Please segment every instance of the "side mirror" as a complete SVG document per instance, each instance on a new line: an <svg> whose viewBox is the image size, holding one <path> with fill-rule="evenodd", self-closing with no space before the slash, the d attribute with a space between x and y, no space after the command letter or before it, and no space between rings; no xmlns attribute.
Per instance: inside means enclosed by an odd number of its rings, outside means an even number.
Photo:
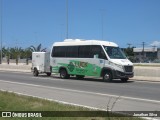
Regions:
<svg viewBox="0 0 160 120"><path fill-rule="evenodd" d="M98 58L98 54L96 54L95 53L94 58Z"/></svg>

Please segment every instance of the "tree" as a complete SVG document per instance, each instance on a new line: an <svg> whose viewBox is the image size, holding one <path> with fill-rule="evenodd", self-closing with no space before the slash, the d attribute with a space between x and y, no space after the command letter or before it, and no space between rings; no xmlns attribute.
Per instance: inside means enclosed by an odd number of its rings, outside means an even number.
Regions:
<svg viewBox="0 0 160 120"><path fill-rule="evenodd" d="M33 46L33 45L25 49L20 48L22 47L17 47L9 48L9 47L7 48L3 47L2 50L2 56L5 57L6 57L8 65L11 58L12 59L16 59L16 64L18 64L20 58L21 59L26 59L26 63L28 66L28 62L29 58L33 57L32 56L32 52L41 52L39 51L44 52L46 51L46 48L42 49L42 45L40 44L36 47Z"/></svg>
<svg viewBox="0 0 160 120"><path fill-rule="evenodd" d="M11 57L14 59L16 59L16 63L18 66L18 61L23 50L20 46L19 48L17 47L13 48L10 49L11 55Z"/></svg>
<svg viewBox="0 0 160 120"><path fill-rule="evenodd" d="M46 48L42 49L42 45L40 43L37 47L33 46L33 45L28 48L33 52L45 52L46 50Z"/></svg>
<svg viewBox="0 0 160 120"><path fill-rule="evenodd" d="M24 51L24 56L26 59L26 63L28 66L28 61L30 57L31 59L32 54L32 50L31 52L30 48L26 48Z"/></svg>
<svg viewBox="0 0 160 120"><path fill-rule="evenodd" d="M127 48L123 51L125 52L127 56L134 56L133 49L135 47L130 48L130 47Z"/></svg>
<svg viewBox="0 0 160 120"><path fill-rule="evenodd" d="M134 60L134 55L133 48L135 47L129 47L125 49L124 50L124 51L126 55L128 58L129 59L133 62Z"/></svg>
<svg viewBox="0 0 160 120"><path fill-rule="evenodd" d="M2 50L2 56L6 57L7 61L8 65L9 64L10 56L11 52L10 54L10 48L9 47L7 48L3 47Z"/></svg>

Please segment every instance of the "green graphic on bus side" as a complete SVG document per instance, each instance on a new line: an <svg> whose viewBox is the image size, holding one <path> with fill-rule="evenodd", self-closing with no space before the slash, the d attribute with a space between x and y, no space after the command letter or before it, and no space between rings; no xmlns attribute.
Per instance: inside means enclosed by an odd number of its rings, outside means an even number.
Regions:
<svg viewBox="0 0 160 120"><path fill-rule="evenodd" d="M58 73L59 67L58 66L54 66L53 68L52 66L52 71L50 72Z"/></svg>
<svg viewBox="0 0 160 120"><path fill-rule="evenodd" d="M98 66L94 64L91 64L87 62L84 62L72 60L68 63L70 64L60 63L58 63L59 65L59 67L58 66L53 67L52 70L53 71L57 71L57 73L59 68L60 67L62 66L66 68L67 68L68 74L79 75L95 76L100 76L101 68Z"/></svg>
<svg viewBox="0 0 160 120"><path fill-rule="evenodd" d="M75 70L75 64L74 66L73 62L70 62L67 67L69 70L69 72L73 72L74 68Z"/></svg>

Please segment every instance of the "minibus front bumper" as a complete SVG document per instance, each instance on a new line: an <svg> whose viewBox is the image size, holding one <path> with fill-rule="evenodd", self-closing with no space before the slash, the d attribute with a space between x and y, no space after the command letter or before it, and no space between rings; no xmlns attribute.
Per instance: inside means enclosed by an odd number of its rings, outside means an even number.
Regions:
<svg viewBox="0 0 160 120"><path fill-rule="evenodd" d="M113 73L113 77L116 78L132 78L134 76L134 72L124 72L118 71L114 71Z"/></svg>

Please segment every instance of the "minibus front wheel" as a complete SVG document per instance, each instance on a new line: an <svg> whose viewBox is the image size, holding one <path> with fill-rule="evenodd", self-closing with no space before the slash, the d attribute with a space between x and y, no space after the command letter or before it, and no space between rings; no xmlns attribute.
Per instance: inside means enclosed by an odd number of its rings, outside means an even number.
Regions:
<svg viewBox="0 0 160 120"><path fill-rule="evenodd" d="M111 82L113 78L111 71L105 71L103 75L103 80L106 81Z"/></svg>

